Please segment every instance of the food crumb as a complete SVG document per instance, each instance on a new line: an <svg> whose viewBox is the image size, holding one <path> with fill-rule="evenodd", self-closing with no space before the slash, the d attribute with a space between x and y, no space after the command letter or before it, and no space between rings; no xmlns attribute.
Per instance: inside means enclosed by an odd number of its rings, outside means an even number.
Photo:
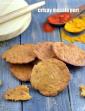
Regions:
<svg viewBox="0 0 85 111"><path fill-rule="evenodd" d="M80 96L85 97L85 86L83 85L81 86L80 87Z"/></svg>

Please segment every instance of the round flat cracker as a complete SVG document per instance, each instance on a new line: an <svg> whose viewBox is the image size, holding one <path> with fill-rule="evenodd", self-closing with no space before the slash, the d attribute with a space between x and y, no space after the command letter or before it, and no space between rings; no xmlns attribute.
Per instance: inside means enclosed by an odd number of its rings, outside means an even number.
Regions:
<svg viewBox="0 0 85 111"><path fill-rule="evenodd" d="M46 59L48 60L44 60L40 62L36 65L34 67L32 71L31 78L31 80L30 80L33 87L36 89L42 94L46 96L53 96L57 95L57 94L65 89L68 84L68 83L70 79L70 74L68 69L66 65L62 61L55 59Z"/></svg>
<svg viewBox="0 0 85 111"><path fill-rule="evenodd" d="M42 60L51 58L55 57L55 55L53 51L52 46L53 42L41 42L43 43L38 43L35 47L34 52L38 58L38 59Z"/></svg>
<svg viewBox="0 0 85 111"><path fill-rule="evenodd" d="M15 45L11 48L5 52L4 53L2 56L2 58L6 60L7 62L15 64L19 64L28 63L34 60L35 60L36 57L33 51L35 46L31 44L24 44L20 45Z"/></svg>
<svg viewBox="0 0 85 111"><path fill-rule="evenodd" d="M72 44L65 44L62 42L57 42L53 44L53 49L57 57L58 58L63 61L69 64L76 66L85 66L85 51Z"/></svg>
<svg viewBox="0 0 85 111"><path fill-rule="evenodd" d="M30 81L30 79L32 71L33 65L29 64L10 64L10 70L13 76L22 81Z"/></svg>

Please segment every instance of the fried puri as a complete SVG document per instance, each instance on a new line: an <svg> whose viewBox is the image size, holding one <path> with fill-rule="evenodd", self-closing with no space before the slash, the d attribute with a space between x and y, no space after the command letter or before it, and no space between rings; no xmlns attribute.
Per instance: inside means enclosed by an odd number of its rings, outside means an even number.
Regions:
<svg viewBox="0 0 85 111"><path fill-rule="evenodd" d="M33 65L31 64L10 64L10 70L13 76L22 81L30 81L30 79L32 71Z"/></svg>
<svg viewBox="0 0 85 111"><path fill-rule="evenodd" d="M34 45L30 44L24 44L20 45L15 45L11 48L5 52L3 53L2 58L6 60L7 62L15 64L19 64L28 63L34 60L35 60L36 57L33 51L34 49Z"/></svg>
<svg viewBox="0 0 85 111"><path fill-rule="evenodd" d="M42 60L51 58L55 57L55 55L53 51L52 46L53 42L41 42L43 43L38 43L35 47L34 52L36 55L38 59Z"/></svg>
<svg viewBox="0 0 85 111"><path fill-rule="evenodd" d="M48 60L44 60L40 62L36 65L34 67L32 71L31 77L31 81L30 79L33 88L34 88L40 92L42 94L46 96L53 96L57 95L57 94L65 89L69 82L70 78L70 74L68 69L66 65L62 61L55 59L46 59Z"/></svg>
<svg viewBox="0 0 85 111"><path fill-rule="evenodd" d="M55 53L57 58L69 64L76 66L85 66L85 51L72 44L65 44L62 42L57 42L53 44L53 49Z"/></svg>

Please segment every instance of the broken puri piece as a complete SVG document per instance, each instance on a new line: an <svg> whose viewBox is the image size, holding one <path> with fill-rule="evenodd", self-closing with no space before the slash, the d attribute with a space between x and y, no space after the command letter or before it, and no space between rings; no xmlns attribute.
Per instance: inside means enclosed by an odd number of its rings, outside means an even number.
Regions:
<svg viewBox="0 0 85 111"><path fill-rule="evenodd" d="M16 88L11 88L6 91L4 95L4 99L12 101L19 101L22 100L20 101L30 100L32 98L30 94L29 93L29 88L25 85L20 85L18 86L14 87Z"/></svg>
<svg viewBox="0 0 85 111"><path fill-rule="evenodd" d="M80 88L80 95L83 97L85 97L85 85L81 85Z"/></svg>

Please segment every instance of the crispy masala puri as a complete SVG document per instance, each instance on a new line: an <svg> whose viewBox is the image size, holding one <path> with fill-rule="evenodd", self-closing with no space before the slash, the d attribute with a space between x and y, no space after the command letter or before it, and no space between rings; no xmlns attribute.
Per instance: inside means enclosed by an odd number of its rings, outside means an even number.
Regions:
<svg viewBox="0 0 85 111"><path fill-rule="evenodd" d="M30 79L32 71L33 65L31 64L10 64L10 70L12 75L18 79L22 81L30 81Z"/></svg>
<svg viewBox="0 0 85 111"><path fill-rule="evenodd" d="M55 57L55 55L52 48L53 42L43 42L36 44L34 51L34 52L36 55L38 59L42 60L51 58Z"/></svg>
<svg viewBox="0 0 85 111"><path fill-rule="evenodd" d="M30 44L24 44L20 45L15 45L9 49L5 52L3 53L2 58L6 60L7 62L15 64L19 64L28 63L34 60L35 60L36 57L33 51L35 46L36 45Z"/></svg>
<svg viewBox="0 0 85 111"><path fill-rule="evenodd" d="M46 59L48 60L44 60L40 62L36 65L34 67L32 71L31 77L31 81L30 79L33 88L34 88L40 92L42 94L46 96L53 96L57 95L57 94L65 89L69 82L70 78L70 74L68 69L66 65L62 61L55 59Z"/></svg>
<svg viewBox="0 0 85 111"><path fill-rule="evenodd" d="M76 46L72 44L65 44L62 42L55 42L53 45L53 49L55 53L57 58L69 64L76 66L85 66L85 51Z"/></svg>

